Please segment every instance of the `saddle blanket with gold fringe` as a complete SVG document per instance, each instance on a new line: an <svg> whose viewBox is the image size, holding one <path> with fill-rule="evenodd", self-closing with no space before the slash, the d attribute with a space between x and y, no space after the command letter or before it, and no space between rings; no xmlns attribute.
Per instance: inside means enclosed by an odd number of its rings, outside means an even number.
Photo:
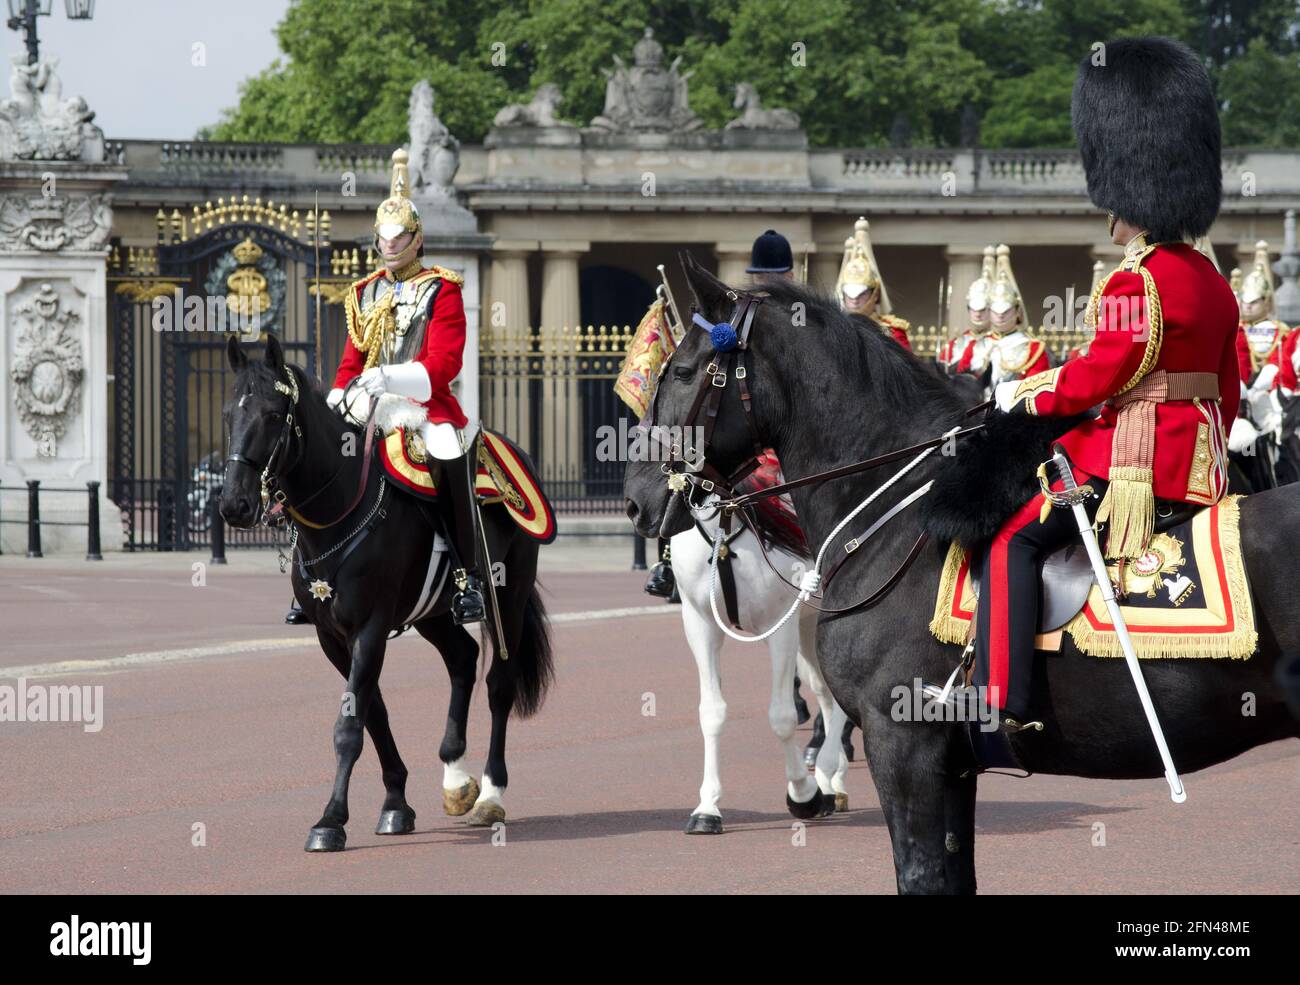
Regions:
<svg viewBox="0 0 1300 985"><path fill-rule="evenodd" d="M554 512L526 455L503 435L484 427L480 433L475 489L482 503L501 503L520 528L532 538L542 543L550 543L556 537L556 524ZM427 456L419 430L397 427L380 442L379 455L387 478L402 489L422 498L435 499L437 495L437 481L430 471Z"/></svg>
<svg viewBox="0 0 1300 985"><path fill-rule="evenodd" d="M1239 496L1230 496L1167 532L1155 534L1143 555L1125 566L1121 610L1138 658L1249 658L1256 649L1258 636L1250 593L1241 552L1239 525ZM931 631L942 642L964 644L971 634L977 601L969 576L969 558L956 543L951 544L941 577ZM1064 628L1080 651L1096 657L1124 657L1100 589L1094 584L1082 609ZM1113 581L1119 583L1115 564L1108 567ZM1039 637L1039 649L1046 649L1045 637Z"/></svg>

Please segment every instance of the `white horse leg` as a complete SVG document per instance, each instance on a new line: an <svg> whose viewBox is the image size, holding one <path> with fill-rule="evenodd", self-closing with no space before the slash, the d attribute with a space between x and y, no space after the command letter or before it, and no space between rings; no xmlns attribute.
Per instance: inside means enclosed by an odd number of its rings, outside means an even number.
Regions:
<svg viewBox="0 0 1300 985"><path fill-rule="evenodd" d="M827 740L819 750L814 774L820 791L834 796L836 812L848 810L848 796L845 782L849 763L838 740L847 716L835 701L821 673L815 650L816 614L799 619L800 655L803 672L807 675L805 679L814 695L822 714ZM837 741L830 741L831 737L836 737Z"/></svg>
<svg viewBox="0 0 1300 985"><path fill-rule="evenodd" d="M683 595L683 623L686 637L697 666L700 691L699 716L704 745L704 770L699 803L689 819L686 830L687 834L716 834L722 831L721 816L718 804L722 791L719 768L720 737L725 724L727 707L721 691L720 676L720 652L724 636L714 622L711 615L698 612Z"/></svg>
<svg viewBox="0 0 1300 985"><path fill-rule="evenodd" d="M789 622L769 638L768 646L772 664L772 685L769 718L770 725L784 747L788 799L798 804L808 804L818 797L819 789L815 778L809 775L803 764L801 751L795 737L797 719L793 696L793 683L798 645L798 626Z"/></svg>

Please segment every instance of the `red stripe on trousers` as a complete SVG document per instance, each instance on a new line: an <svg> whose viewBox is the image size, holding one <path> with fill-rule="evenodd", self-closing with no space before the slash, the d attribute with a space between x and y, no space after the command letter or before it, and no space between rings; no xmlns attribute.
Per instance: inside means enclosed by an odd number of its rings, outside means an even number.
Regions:
<svg viewBox="0 0 1300 985"><path fill-rule="evenodd" d="M1031 523L1037 523L1045 500L1040 492L1007 521L995 537L990 547L989 570L992 584L983 589L991 592L989 651L989 704L1004 710L1009 680L1010 647L1009 630L1009 609L1010 605L1007 560L1008 547L1012 538Z"/></svg>

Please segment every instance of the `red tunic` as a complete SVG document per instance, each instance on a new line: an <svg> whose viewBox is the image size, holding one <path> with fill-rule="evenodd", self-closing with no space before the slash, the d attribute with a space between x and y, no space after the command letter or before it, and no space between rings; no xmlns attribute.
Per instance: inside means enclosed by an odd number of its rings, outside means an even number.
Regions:
<svg viewBox="0 0 1300 985"><path fill-rule="evenodd" d="M1236 348L1238 314L1232 290L1209 260L1188 244L1151 247L1132 270L1117 269L1106 281L1099 305L1096 334L1086 354L1022 382L1016 392L1031 414L1063 416L1081 413L1121 393L1149 371L1206 372L1219 376L1219 402L1175 401L1157 405L1154 440L1154 494L1160 498L1198 503L1215 503L1226 489L1226 438L1223 424L1236 418L1240 392L1240 374ZM1084 422L1061 439L1074 464L1089 474L1109 479L1117 410L1107 403L1098 419ZM1152 290L1148 292L1141 269L1150 273Z"/></svg>
<svg viewBox="0 0 1300 985"><path fill-rule="evenodd" d="M451 390L451 383L461 369L466 337L466 320L460 284L444 278L433 303L420 352L413 361L423 366L429 374L432 395L423 404L427 410L429 422L450 423L458 428L466 427L467 419ZM356 348L349 336L334 382L334 388L343 388L364 370L366 356ZM359 311L364 287L376 278L391 276L385 268L354 284L352 288ZM403 283L419 282L440 276L435 270L428 269Z"/></svg>
<svg viewBox="0 0 1300 985"><path fill-rule="evenodd" d="M1264 365L1276 365L1279 369L1272 386L1273 390L1279 387L1289 392L1297 390L1297 373L1294 356L1300 332L1288 329L1285 325L1274 320L1277 330L1278 340L1264 361ZM1247 326L1242 322L1236 341L1236 348L1241 378L1248 386L1256 374L1251 346L1246 330Z"/></svg>
<svg viewBox="0 0 1300 985"><path fill-rule="evenodd" d="M876 315L875 319L887 333L905 349L911 352L910 340L907 331L909 324L906 320L893 315Z"/></svg>

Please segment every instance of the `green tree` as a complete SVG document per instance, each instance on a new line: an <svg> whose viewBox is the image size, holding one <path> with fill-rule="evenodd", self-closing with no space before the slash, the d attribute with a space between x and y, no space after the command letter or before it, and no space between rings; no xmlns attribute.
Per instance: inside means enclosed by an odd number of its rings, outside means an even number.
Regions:
<svg viewBox="0 0 1300 985"><path fill-rule="evenodd" d="M1264 39L1256 38L1250 42L1244 54L1226 63L1220 73L1219 94L1225 106L1223 114L1224 143L1230 146L1294 147L1300 145L1300 61L1295 54L1275 54Z"/></svg>

